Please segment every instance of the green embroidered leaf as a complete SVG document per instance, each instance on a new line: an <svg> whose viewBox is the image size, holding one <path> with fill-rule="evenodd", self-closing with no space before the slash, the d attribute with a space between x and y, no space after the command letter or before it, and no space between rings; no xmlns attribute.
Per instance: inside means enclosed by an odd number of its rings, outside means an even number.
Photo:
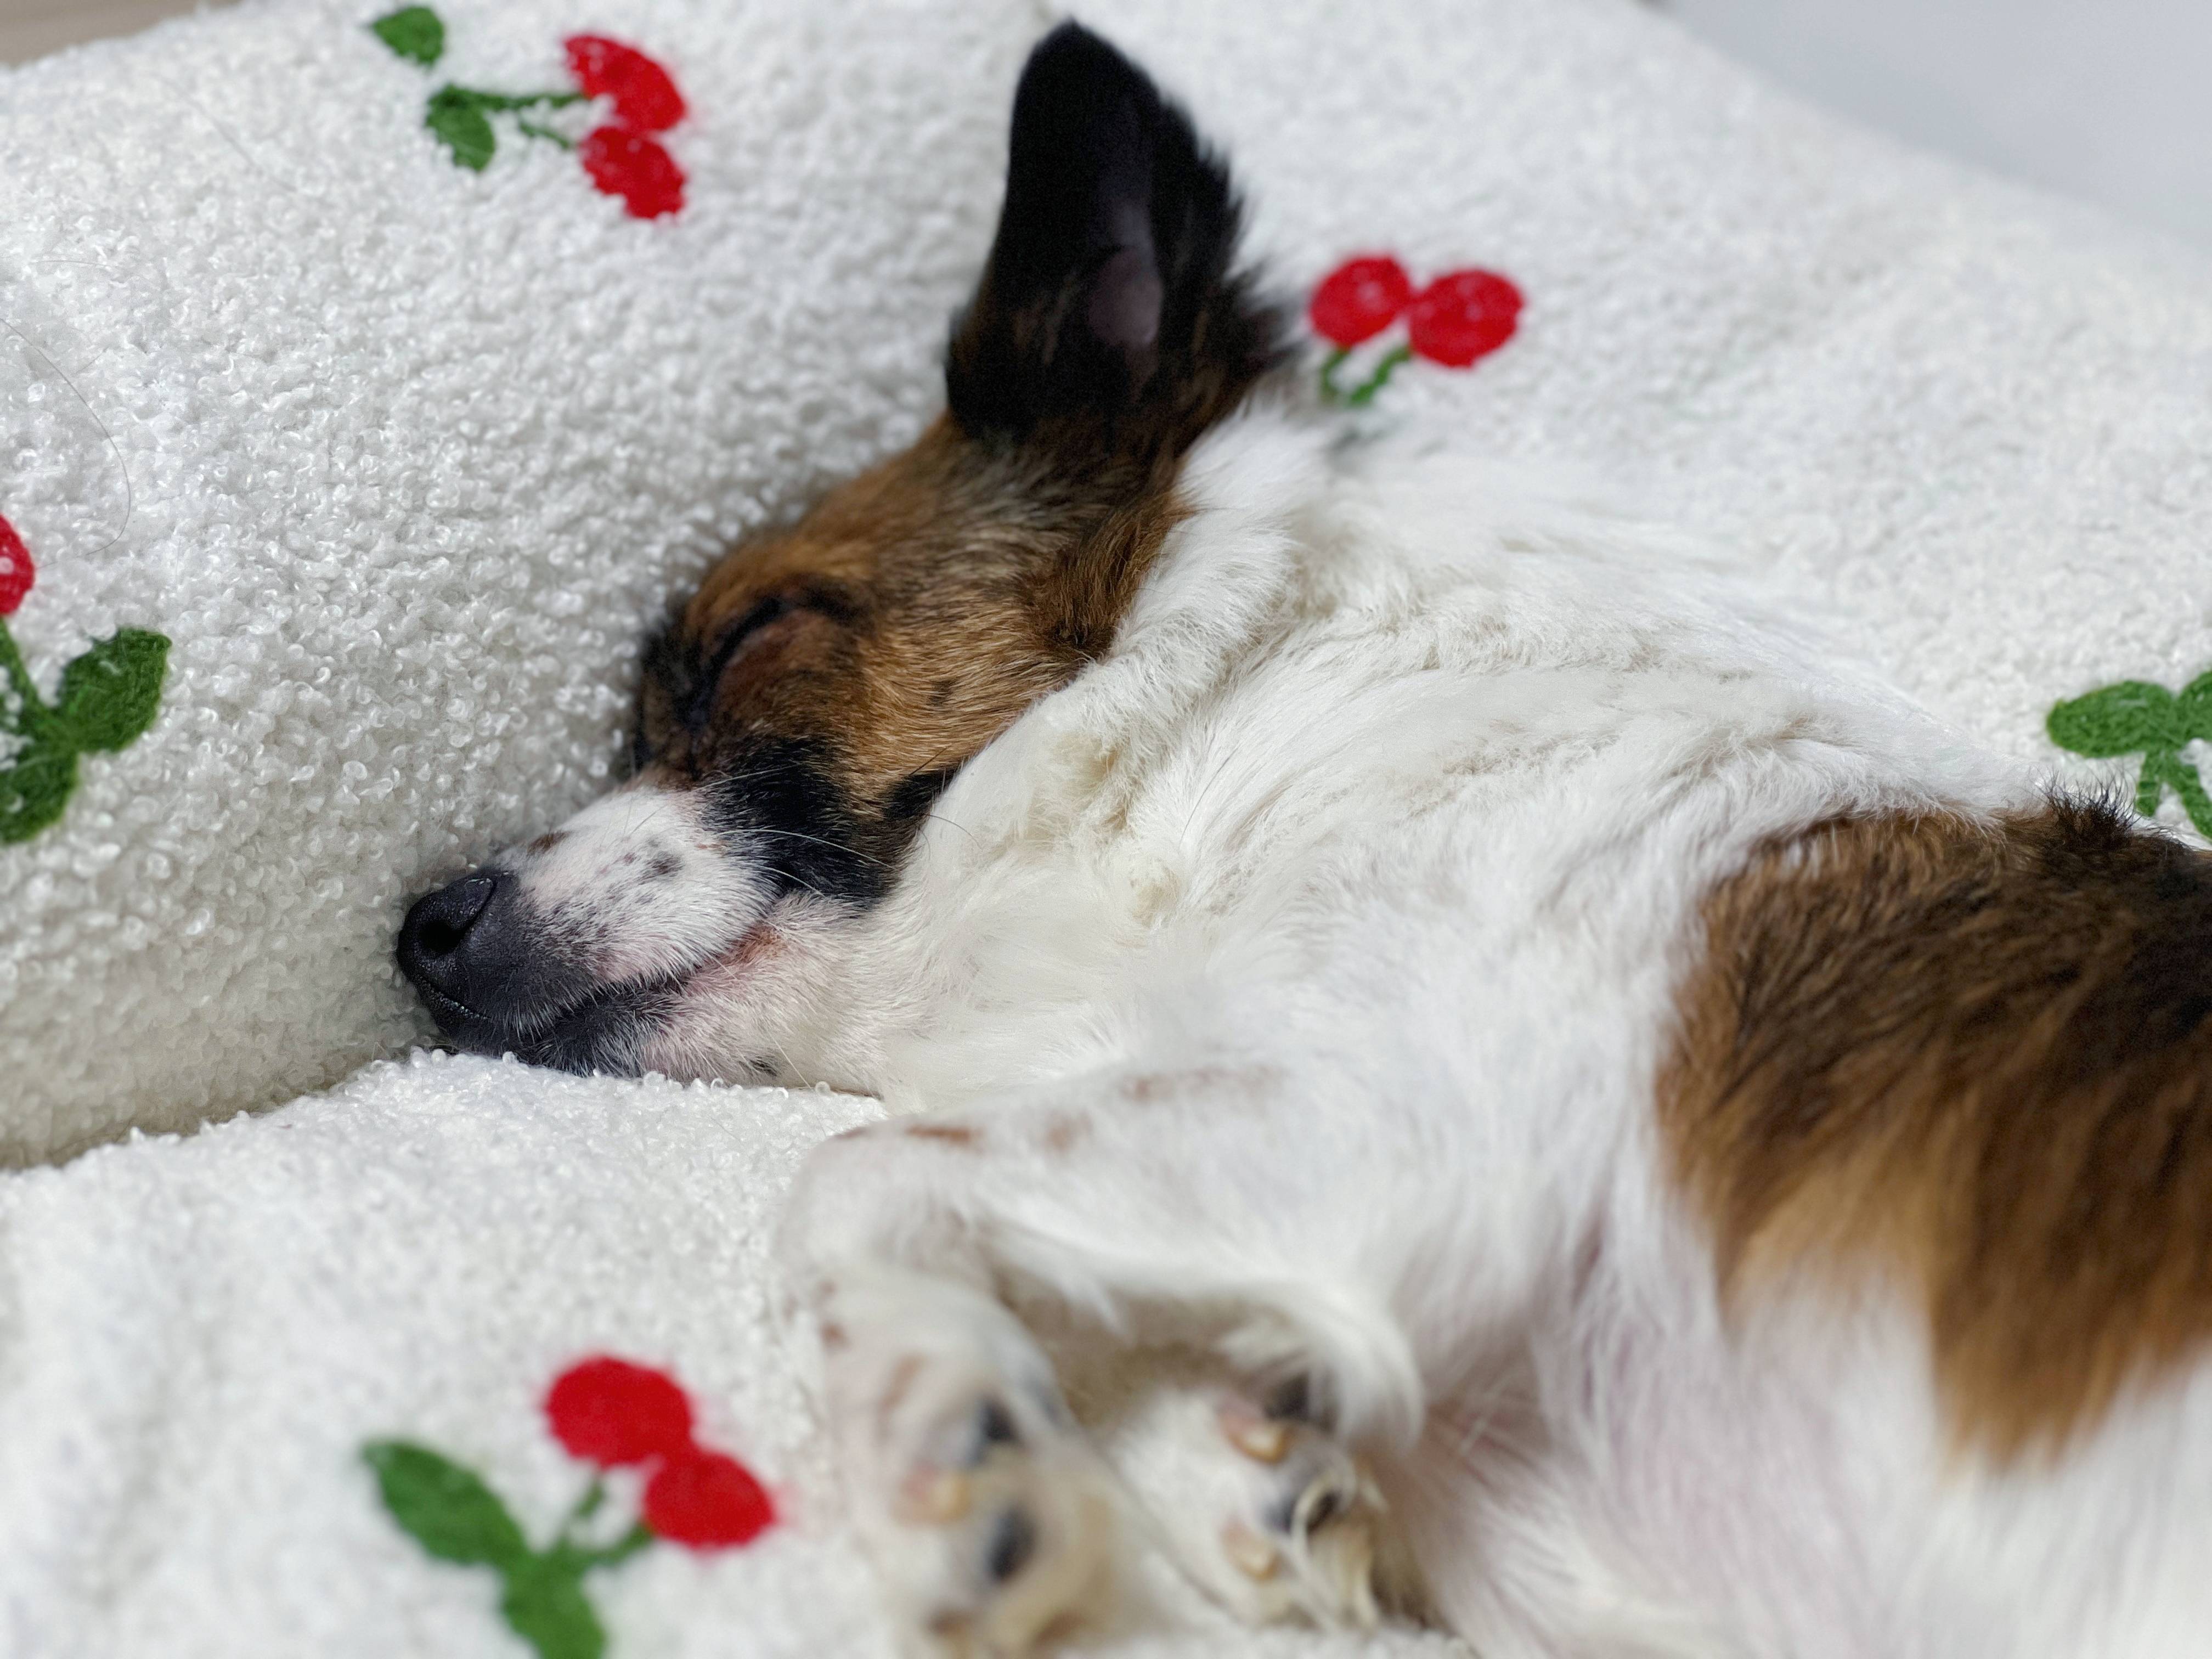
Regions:
<svg viewBox="0 0 2212 1659"><path fill-rule="evenodd" d="M132 743L149 727L157 714L170 641L157 633L126 629L94 645L64 667L56 709L62 729L84 750L118 751Z"/></svg>
<svg viewBox="0 0 2212 1659"><path fill-rule="evenodd" d="M386 1441L365 1444L361 1455L376 1474L383 1502L397 1523L435 1559L466 1565L491 1565L511 1575L533 1559L523 1533L496 1496L476 1474L426 1448L406 1442Z"/></svg>
<svg viewBox="0 0 2212 1659"><path fill-rule="evenodd" d="M605 1632L581 1587L581 1567L576 1562L553 1555L533 1558L507 1571L501 1608L508 1625L544 1659L601 1659L606 1646Z"/></svg>
<svg viewBox="0 0 2212 1659"><path fill-rule="evenodd" d="M68 744L34 738L15 751L11 763L0 764L0 845L24 842L59 820L76 783L76 755Z"/></svg>
<svg viewBox="0 0 2212 1659"><path fill-rule="evenodd" d="M2178 728L2186 739L2212 739L2212 672L2207 672L2188 684L2176 699Z"/></svg>
<svg viewBox="0 0 2212 1659"><path fill-rule="evenodd" d="M426 6L410 6L379 19L370 26L374 33L395 53L426 67L435 64L442 55L445 44L445 27L436 13Z"/></svg>
<svg viewBox="0 0 2212 1659"><path fill-rule="evenodd" d="M2187 740L2175 698L2161 687L2147 682L2126 681L2056 705L2046 718L2046 731L2055 744L2091 757L2117 757L2144 750L2173 749Z"/></svg>
<svg viewBox="0 0 2212 1659"><path fill-rule="evenodd" d="M471 170L483 171L495 153L495 136L483 108L480 96L451 85L434 93L429 101L425 124L447 144L456 164Z"/></svg>

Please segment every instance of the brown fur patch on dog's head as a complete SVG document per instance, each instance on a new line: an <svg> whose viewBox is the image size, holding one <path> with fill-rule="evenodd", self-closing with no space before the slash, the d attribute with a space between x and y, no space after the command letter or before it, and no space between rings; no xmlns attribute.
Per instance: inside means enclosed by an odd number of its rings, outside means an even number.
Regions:
<svg viewBox="0 0 2212 1659"><path fill-rule="evenodd" d="M2197 1352L2212 1334L2212 859L2132 826L2105 806L2062 803L1985 828L1946 816L1891 817L1834 822L1769 850L1705 901L1704 954L1680 991L1680 1037L1661 1085L1661 1115L1677 1176L1712 1234L1723 1285L1737 1300L1778 1268L1887 1269L1922 1296L1939 1384L1959 1441L2001 1458L2057 1447L2098 1419L2123 1390Z"/></svg>
<svg viewBox="0 0 2212 1659"><path fill-rule="evenodd" d="M945 417L915 447L837 491L789 532L750 544L723 561L648 655L641 710L639 755L679 786L712 788L764 834L817 836L811 853L794 847L803 880L843 897L866 896L955 771L1027 708L1104 651L1178 514L1171 472L1135 479L1127 493L1058 489L1024 452L978 444Z"/></svg>

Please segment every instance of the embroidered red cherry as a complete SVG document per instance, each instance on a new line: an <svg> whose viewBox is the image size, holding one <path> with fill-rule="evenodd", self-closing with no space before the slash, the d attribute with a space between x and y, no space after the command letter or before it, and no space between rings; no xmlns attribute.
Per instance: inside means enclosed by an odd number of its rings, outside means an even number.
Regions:
<svg viewBox="0 0 2212 1659"><path fill-rule="evenodd" d="M698 1551L726 1547L749 1542L775 1520L773 1503L753 1475L738 1461L719 1453L694 1448L670 1458L649 1480L641 1498L644 1520L656 1534Z"/></svg>
<svg viewBox="0 0 2212 1659"><path fill-rule="evenodd" d="M1310 319L1316 331L1338 347L1349 349L1379 333L1399 317L1413 296L1412 281L1400 262L1388 256L1362 256L1342 263L1317 285L1310 305Z"/></svg>
<svg viewBox="0 0 2212 1659"><path fill-rule="evenodd" d="M668 152L653 139L609 125L590 132L579 146L579 154L595 185L604 193L622 197L631 216L648 219L679 211L684 204L684 175Z"/></svg>
<svg viewBox="0 0 2212 1659"><path fill-rule="evenodd" d="M544 1411L554 1434L574 1456L605 1467L640 1463L656 1457L674 1457L691 1452L691 1406L679 1386L663 1372L601 1354L572 1365L554 1381L545 1398Z"/></svg>
<svg viewBox="0 0 2212 1659"><path fill-rule="evenodd" d="M590 98L608 97L614 105L617 125L642 135L667 131L684 118L688 107L668 72L656 61L629 46L603 37L580 34L563 42L575 84Z"/></svg>
<svg viewBox="0 0 2212 1659"><path fill-rule="evenodd" d="M1468 269L1440 276L1413 298L1406 311L1410 346L1415 353L1445 367L1465 368L1504 344L1514 335L1524 299L1516 287L1506 278L1488 270Z"/></svg>
<svg viewBox="0 0 2212 1659"><path fill-rule="evenodd" d="M0 617L13 615L33 586L36 573L27 548L15 528L3 518L0 518Z"/></svg>

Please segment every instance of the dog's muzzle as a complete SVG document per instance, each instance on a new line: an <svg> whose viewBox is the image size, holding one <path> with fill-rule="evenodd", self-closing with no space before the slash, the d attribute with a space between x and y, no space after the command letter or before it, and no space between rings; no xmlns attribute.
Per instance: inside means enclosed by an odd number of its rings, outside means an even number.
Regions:
<svg viewBox="0 0 2212 1659"><path fill-rule="evenodd" d="M521 884L512 874L495 870L467 875L419 900L407 913L396 947L398 964L419 993L445 1037L463 1051L493 1055L512 1053L523 1060L576 1073L601 1071L634 1075L639 1038L666 1016L674 988L653 982L609 988L561 953L522 896Z"/></svg>

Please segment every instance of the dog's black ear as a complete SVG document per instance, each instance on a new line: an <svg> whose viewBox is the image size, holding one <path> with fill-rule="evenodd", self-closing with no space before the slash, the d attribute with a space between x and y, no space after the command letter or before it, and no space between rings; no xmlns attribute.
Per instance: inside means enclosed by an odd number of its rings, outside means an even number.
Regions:
<svg viewBox="0 0 2212 1659"><path fill-rule="evenodd" d="M979 290L954 329L946 370L953 418L973 437L1049 441L1056 449L1128 459L1177 453L1232 407L1281 355L1282 321L1234 268L1241 213L1225 169L1202 145L1186 115L1164 99L1147 76L1097 35L1070 22L1054 30L1032 52L1014 99L1006 192L994 244Z"/></svg>

